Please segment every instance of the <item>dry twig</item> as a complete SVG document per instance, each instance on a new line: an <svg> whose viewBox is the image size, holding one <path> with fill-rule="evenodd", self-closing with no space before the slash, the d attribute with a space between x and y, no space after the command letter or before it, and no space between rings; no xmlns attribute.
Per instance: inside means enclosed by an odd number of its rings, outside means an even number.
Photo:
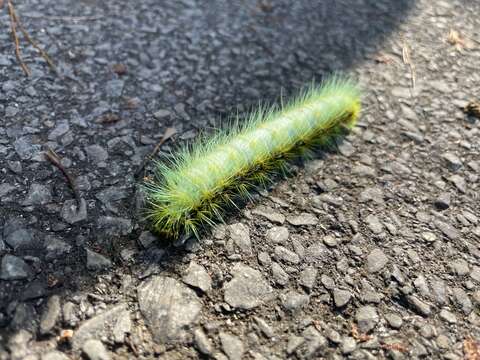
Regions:
<svg viewBox="0 0 480 360"><path fill-rule="evenodd" d="M465 359L466 360L480 360L480 345L478 341L471 337L467 337L464 341L463 344Z"/></svg>
<svg viewBox="0 0 480 360"><path fill-rule="evenodd" d="M398 351L404 353L408 351L408 349L404 344L400 343L384 343L380 345L383 349L390 350Z"/></svg>
<svg viewBox="0 0 480 360"><path fill-rule="evenodd" d="M48 148L45 154L46 158L62 172L66 178L75 196L75 198L77 202L77 206L80 206L81 201L81 197L79 192L76 186L75 185L75 181L73 177L65 168L61 163L61 159L60 158L52 149Z"/></svg>
<svg viewBox="0 0 480 360"><path fill-rule="evenodd" d="M25 29L22 24L15 15L15 18L19 27L25 38L34 48L38 50L51 69L55 72L56 72L56 68L53 62L47 53L31 38L29 34Z"/></svg>
<svg viewBox="0 0 480 360"><path fill-rule="evenodd" d="M125 338L125 342L132 351L137 358L139 355L138 349L137 348L134 342L131 338L131 334L127 334L127 336Z"/></svg>
<svg viewBox="0 0 480 360"><path fill-rule="evenodd" d="M26 41L34 47L39 52L41 57L45 60L50 68L56 73L56 68L53 62L47 53L37 44L26 30L23 25L20 21L18 16L16 13L12 0L7 0L8 10L10 20L10 24L12 35L13 40L15 45L15 51L16 57L22 69L27 76L31 76L31 71L25 63L22 58L20 48L20 43L17 31L17 27L21 31Z"/></svg>
<svg viewBox="0 0 480 360"><path fill-rule="evenodd" d="M169 139L177 133L176 129L172 127L170 127L165 130L165 132L162 137L153 150L144 160L141 165L137 170L134 175L137 178L141 172L142 172L146 165L158 152L161 146Z"/></svg>
<svg viewBox="0 0 480 360"><path fill-rule="evenodd" d="M30 77L31 73L29 69L24 62L21 55L20 49L19 40L16 29L17 25L15 11L14 7L11 1L9 0L7 6L8 4L8 11L10 20L10 24L12 35L13 40L15 45L15 53L18 63L19 61L20 66L26 75Z"/></svg>
<svg viewBox="0 0 480 360"><path fill-rule="evenodd" d="M372 339L372 336L368 336L370 335L360 333L356 324L354 323L352 323L351 330L352 337L357 340L361 342L364 342Z"/></svg>

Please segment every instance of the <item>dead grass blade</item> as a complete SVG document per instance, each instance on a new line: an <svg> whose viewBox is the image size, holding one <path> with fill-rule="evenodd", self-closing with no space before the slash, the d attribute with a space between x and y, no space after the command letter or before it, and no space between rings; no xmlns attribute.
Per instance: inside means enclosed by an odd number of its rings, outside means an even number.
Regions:
<svg viewBox="0 0 480 360"><path fill-rule="evenodd" d="M471 49L475 46L474 45L473 41L468 38L464 36L458 31L454 29L450 29L449 33L447 37L447 42L451 45L455 46L455 48L459 51L461 51L465 49Z"/></svg>
<svg viewBox="0 0 480 360"><path fill-rule="evenodd" d="M402 47L402 57L404 64L408 65L410 70L411 78L411 85L412 91L415 90L416 84L416 73L415 66L411 59L409 46L404 42L403 46Z"/></svg>
<svg viewBox="0 0 480 360"><path fill-rule="evenodd" d="M464 340L463 344L463 348L465 357L465 360L480 360L480 345L478 341L471 337L468 337Z"/></svg>

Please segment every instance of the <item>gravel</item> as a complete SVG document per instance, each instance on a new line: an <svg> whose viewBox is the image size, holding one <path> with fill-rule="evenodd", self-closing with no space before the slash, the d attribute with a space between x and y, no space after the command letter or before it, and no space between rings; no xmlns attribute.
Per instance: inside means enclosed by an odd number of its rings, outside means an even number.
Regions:
<svg viewBox="0 0 480 360"><path fill-rule="evenodd" d="M318 223L318 219L313 215L308 213L302 213L301 215L288 217L287 220L291 225L298 226L304 226L315 225Z"/></svg>
<svg viewBox="0 0 480 360"><path fill-rule="evenodd" d="M5 242L14 250L22 248L32 248L35 244L35 238L31 230L24 228L17 228L7 232L4 229Z"/></svg>
<svg viewBox="0 0 480 360"><path fill-rule="evenodd" d="M236 223L229 226L230 239L241 252L247 253L251 253L252 249L251 248L251 242L249 230L245 225L240 223Z"/></svg>
<svg viewBox="0 0 480 360"><path fill-rule="evenodd" d="M281 265L276 262L272 262L271 265L271 269L273 278L276 284L281 285L279 286L284 286L288 284L290 277L286 271L285 271Z"/></svg>
<svg viewBox="0 0 480 360"><path fill-rule="evenodd" d="M191 262L185 274L182 278L183 282L189 285L202 291L203 292L207 292L211 290L212 286L212 282L210 277L204 267L194 262Z"/></svg>
<svg viewBox="0 0 480 360"><path fill-rule="evenodd" d="M46 353L45 353L41 356L41 360L67 360L70 358L63 353L58 351L51 351Z"/></svg>
<svg viewBox="0 0 480 360"><path fill-rule="evenodd" d="M291 311L295 311L308 304L309 300L309 296L304 294L299 293L294 291L289 291L288 293L284 294L281 295L282 303L283 306L286 310Z"/></svg>
<svg viewBox="0 0 480 360"><path fill-rule="evenodd" d="M384 252L380 249L376 248L376 249L372 250L367 257L367 270L369 273L373 273L377 272L381 270L385 267L388 262L388 259Z"/></svg>
<svg viewBox="0 0 480 360"><path fill-rule="evenodd" d="M223 286L225 301L231 306L235 308L246 309L251 309L259 306L263 303L273 298L273 289L268 283L259 271L242 264L236 264L231 271L232 276L232 280Z"/></svg>
<svg viewBox="0 0 480 360"><path fill-rule="evenodd" d="M20 258L9 254L3 256L1 263L0 270L0 279L5 280L19 280L28 278L29 274L31 270L27 263Z"/></svg>
<svg viewBox="0 0 480 360"><path fill-rule="evenodd" d="M299 284L307 288L308 289L312 289L315 285L317 278L318 271L316 268L312 266L308 266L303 270L302 271L299 277Z"/></svg>
<svg viewBox="0 0 480 360"><path fill-rule="evenodd" d="M137 291L140 310L147 322L156 340L161 343L178 340L186 336L185 331L187 329L197 322L200 312L202 308L202 304L195 292L173 278L156 276L152 278L140 286Z"/></svg>
<svg viewBox="0 0 480 360"><path fill-rule="evenodd" d="M289 232L288 228L275 226L270 229L266 232L265 238L270 242L276 244L280 244L284 243L288 240L289 236Z"/></svg>
<svg viewBox="0 0 480 360"><path fill-rule="evenodd" d="M368 227L373 234L380 234L383 230L383 224L382 224L377 216L371 214L366 217L365 221Z"/></svg>
<svg viewBox="0 0 480 360"><path fill-rule="evenodd" d="M46 253L44 258L48 261L61 258L68 255L72 251L72 247L70 244L63 240L51 235L47 235L44 240L44 246Z"/></svg>
<svg viewBox="0 0 480 360"><path fill-rule="evenodd" d="M87 219L87 205L86 200L82 198L78 204L77 200L69 200L65 201L62 207L61 212L61 218L66 222L70 224L74 224L83 221Z"/></svg>
<svg viewBox="0 0 480 360"><path fill-rule="evenodd" d="M402 327L403 321L402 317L400 315L393 313L387 313L389 314L385 314L385 318L390 327L391 327L394 329L399 329Z"/></svg>
<svg viewBox="0 0 480 360"><path fill-rule="evenodd" d="M198 350L203 354L209 356L211 356L213 352L213 346L211 342L203 330L199 328L198 328L193 332L195 345Z"/></svg>
<svg viewBox="0 0 480 360"><path fill-rule="evenodd" d="M275 256L277 259L286 263L296 264L300 263L300 257L294 252L282 246L276 246L274 250Z"/></svg>
<svg viewBox="0 0 480 360"><path fill-rule="evenodd" d="M108 159L108 153L102 146L98 145L90 145L85 148L85 151L90 162L96 165L96 166L100 166L103 163Z"/></svg>
<svg viewBox="0 0 480 360"><path fill-rule="evenodd" d="M236 336L223 332L219 333L220 342L221 340L222 349L227 356L229 360L241 360L245 351L243 342Z"/></svg>
<svg viewBox="0 0 480 360"><path fill-rule="evenodd" d="M434 205L440 210L445 210L449 208L451 203L451 194L449 193L440 193L436 199L435 198Z"/></svg>
<svg viewBox="0 0 480 360"><path fill-rule="evenodd" d="M343 307L348 304L352 297L352 294L348 290L336 289L333 292L333 297L334 303L337 308L339 308Z"/></svg>
<svg viewBox="0 0 480 360"><path fill-rule="evenodd" d="M355 315L355 319L357 323L359 331L363 333L366 333L370 331L375 327L379 320L379 316L377 311L375 307L371 306L362 306L357 310Z"/></svg>
<svg viewBox="0 0 480 360"><path fill-rule="evenodd" d="M72 340L72 345L73 349L81 349L87 341L93 339L97 339L108 338L112 336L118 323L120 323L123 315L129 313L125 304L118 304L104 311L100 311L92 317L81 324L74 333ZM64 314L65 312L65 306L64 308Z"/></svg>
<svg viewBox="0 0 480 360"><path fill-rule="evenodd" d="M102 342L100 340L94 339L90 339L85 342L82 347L82 350L86 357L91 360L107 360L111 359L111 358Z"/></svg>
<svg viewBox="0 0 480 360"><path fill-rule="evenodd" d="M54 295L49 298L46 305L46 309L44 311L40 320L40 324L39 326L41 335L45 335L50 333L56 324L61 315L61 307L60 298L58 295Z"/></svg>
<svg viewBox="0 0 480 360"><path fill-rule="evenodd" d="M104 256L88 249L86 250L87 258L87 269L95 271L109 268L113 265L112 264L110 260Z"/></svg>

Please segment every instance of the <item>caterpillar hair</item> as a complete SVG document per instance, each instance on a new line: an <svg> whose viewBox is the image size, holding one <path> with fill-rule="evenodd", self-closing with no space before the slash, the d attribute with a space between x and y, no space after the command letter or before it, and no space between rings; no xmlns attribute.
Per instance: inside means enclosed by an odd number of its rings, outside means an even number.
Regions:
<svg viewBox="0 0 480 360"><path fill-rule="evenodd" d="M173 237L193 234L198 237L200 228L222 221L227 209L236 206L241 199L249 198L250 191L257 186L262 186L269 182L274 174L285 171L288 161L296 157L308 157L315 148L327 144L345 129L353 128L360 111L360 91L356 83L350 79L333 75L319 86L312 85L286 105L269 107L262 107L248 116L247 120L241 124L237 119L230 128L219 130L211 137L201 139L178 152L167 162L157 163L155 179L144 184L147 203L147 218L150 222L154 231Z"/></svg>

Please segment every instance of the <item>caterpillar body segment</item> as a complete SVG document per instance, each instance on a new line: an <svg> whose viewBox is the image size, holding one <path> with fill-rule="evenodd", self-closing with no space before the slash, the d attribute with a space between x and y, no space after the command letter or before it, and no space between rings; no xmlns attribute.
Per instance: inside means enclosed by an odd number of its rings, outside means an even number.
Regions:
<svg viewBox="0 0 480 360"><path fill-rule="evenodd" d="M253 187L268 183L274 173L286 170L286 162L295 157L309 155L312 149L324 145L341 132L354 126L360 111L360 92L356 84L351 80L339 77L332 77L318 87L312 86L295 99L282 108L262 108L251 114L243 125L235 125L230 129L222 130L210 138L201 140L180 152L174 158L169 164L158 163L155 180L145 184L148 205L147 218L151 221L153 230L175 237L183 233L198 235L199 228L221 221L227 207L235 205L239 198L248 198L249 192Z"/></svg>

